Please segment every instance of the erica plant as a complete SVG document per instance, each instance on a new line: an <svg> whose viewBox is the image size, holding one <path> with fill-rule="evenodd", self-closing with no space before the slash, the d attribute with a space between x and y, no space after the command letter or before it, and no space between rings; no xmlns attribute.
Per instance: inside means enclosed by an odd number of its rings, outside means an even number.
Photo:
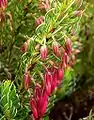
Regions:
<svg viewBox="0 0 94 120"><path fill-rule="evenodd" d="M40 8L39 6L40 10L45 9L48 11L43 18L43 16L41 16L35 20L36 24L38 27L37 26L35 33L36 31L37 37L35 34L32 38L28 39L30 40L28 47L28 51L26 50L26 51L28 55L29 52L30 56L28 60L26 60L28 66L34 64L34 68L31 69L31 71L28 67L28 72L32 73L31 74L31 81L29 77L30 77L29 74L25 73L27 76L24 81L25 83L25 89L26 89L28 85L28 89L33 82L33 91L30 96L30 100L29 102L32 113L32 116L34 120L39 120L43 119L44 115L46 112L48 108L50 100L50 97L54 95L56 90L60 85L63 81L64 77L64 73L69 65L70 65L70 57L72 54L72 42L70 34L70 29L67 33L66 28L66 24L68 24L68 23L67 19L71 19L69 20L75 19L73 20L78 19L79 22L79 16L77 19L77 15L74 15L74 11L70 11L70 9L75 9L73 8L72 8L75 3L75 1L71 1L67 3L59 2L60 1L53 3L50 3L49 1L49 8L51 8L50 10L46 9L45 3L41 3ZM68 9L63 8L64 3L66 6L66 8L69 7ZM71 28L71 24L70 23L67 27ZM54 28L54 31L51 30ZM37 50L36 47L36 46L38 46ZM26 48L24 48L27 49L27 45ZM29 82L30 80L31 82L31 83ZM44 4L44 8L43 6Z"/></svg>
<svg viewBox="0 0 94 120"><path fill-rule="evenodd" d="M34 120L41 120L45 118L49 113L51 108L53 107L54 101L56 98L56 92L58 88L59 87L60 87L64 79L64 76L66 71L69 66L75 65L71 63L74 55L73 50L75 49L72 40L72 34L73 34L72 30L73 26L75 29L76 27L75 32L77 31L77 27L79 23L82 16L82 9L80 13L80 10L79 10L82 3L81 1L75 0L67 0L63 1L57 0L43 0L45 1L39 0L29 0L31 1L15 0L14 2L11 0L7 3L7 1L5 0L0 0L0 16L1 14L1 8L3 13L8 3L8 6L6 10L7 12L6 17L5 15L6 21L5 28L9 27L9 31L6 32L6 36L2 36L6 41L7 36L9 41L6 45L7 47L9 42L10 43L10 44L6 51L7 55L6 55L8 59L5 63L9 65L11 64L12 68L14 68L14 72L15 71L13 75L16 74L14 80L14 82L17 88L18 96L19 94L20 107L17 108L18 111L21 111L21 115L19 114L15 115L14 119L20 119L20 115L23 120L28 118L26 117L28 117ZM14 62L15 59L17 59L17 63ZM11 62L14 63L12 67ZM10 53L7 53L8 49ZM14 10L11 9L12 6ZM16 64L16 67L13 66Z"/></svg>

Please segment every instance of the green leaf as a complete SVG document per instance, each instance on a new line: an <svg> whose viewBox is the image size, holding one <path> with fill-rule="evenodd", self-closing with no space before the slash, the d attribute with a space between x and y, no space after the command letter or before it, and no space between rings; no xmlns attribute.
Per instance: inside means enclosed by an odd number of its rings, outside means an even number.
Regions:
<svg viewBox="0 0 94 120"><path fill-rule="evenodd" d="M15 117L17 113L17 109L19 105L19 101L18 96L16 92L16 88L12 82L8 80L4 82L3 82L0 87L1 87L1 101L0 102L2 107L1 108L6 119L7 118L9 120L13 120ZM2 120L3 120L4 117L2 117Z"/></svg>

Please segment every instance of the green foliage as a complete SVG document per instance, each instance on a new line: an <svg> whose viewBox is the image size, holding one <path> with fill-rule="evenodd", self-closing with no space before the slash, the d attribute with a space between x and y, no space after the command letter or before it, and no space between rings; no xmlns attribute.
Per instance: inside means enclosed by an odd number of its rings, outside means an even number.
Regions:
<svg viewBox="0 0 94 120"><path fill-rule="evenodd" d="M6 120L4 119L10 120L14 120L17 114L17 109L19 106L19 98L17 93L16 92L16 88L12 82L8 80L4 82L0 85L0 94L1 92L0 97L0 103L1 109L1 113L0 117L1 115L1 120Z"/></svg>
<svg viewBox="0 0 94 120"><path fill-rule="evenodd" d="M89 3L84 2L84 6L87 6L85 13L83 15L83 19L81 21L81 28L78 35L79 39L81 42L83 46L82 51L79 55L78 58L80 61L78 67L76 67L76 72L80 74L79 75L81 80L80 82L84 81L83 82L84 87L88 87L89 85L93 85L94 83L94 44L92 44L94 40L94 5Z"/></svg>

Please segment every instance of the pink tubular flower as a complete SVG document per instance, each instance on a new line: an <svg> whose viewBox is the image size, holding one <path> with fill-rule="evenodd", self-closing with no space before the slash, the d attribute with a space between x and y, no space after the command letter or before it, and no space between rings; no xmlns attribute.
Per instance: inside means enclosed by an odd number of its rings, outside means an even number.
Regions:
<svg viewBox="0 0 94 120"><path fill-rule="evenodd" d="M59 44L55 41L54 43L53 41L52 48L52 49L55 55L59 57L60 55Z"/></svg>
<svg viewBox="0 0 94 120"><path fill-rule="evenodd" d="M69 37L66 41L65 48L66 53L69 55L71 54L72 50L72 46L70 38Z"/></svg>
<svg viewBox="0 0 94 120"><path fill-rule="evenodd" d="M25 90L29 90L28 89L30 85L30 76L27 70L26 71L24 75L24 84Z"/></svg>
<svg viewBox="0 0 94 120"><path fill-rule="evenodd" d="M47 58L48 50L46 46L47 45L43 45L40 49L40 53L42 60L45 60Z"/></svg>
<svg viewBox="0 0 94 120"><path fill-rule="evenodd" d="M66 68L69 61L69 57L67 53L65 51L63 54L61 65L60 67L62 68Z"/></svg>
<svg viewBox="0 0 94 120"><path fill-rule="evenodd" d="M30 106L32 110L33 116L35 119L35 120L39 119L38 118L37 105L37 104L34 98L31 97L30 100L29 104L30 102Z"/></svg>
<svg viewBox="0 0 94 120"><path fill-rule="evenodd" d="M36 25L38 26L44 22L44 18L45 17L41 16L40 17L36 19Z"/></svg>
<svg viewBox="0 0 94 120"><path fill-rule="evenodd" d="M7 0L0 0L0 8L6 8L7 4Z"/></svg>
<svg viewBox="0 0 94 120"><path fill-rule="evenodd" d="M34 120L38 120L43 117L43 116L46 111L46 110L48 103L48 96L45 91L46 90L44 90L41 88L37 86L35 86L34 96L30 98L30 107L31 107L34 119Z"/></svg>
<svg viewBox="0 0 94 120"><path fill-rule="evenodd" d="M52 76L50 72L46 72L45 77L45 88L48 95L48 97L51 93L51 88Z"/></svg>
<svg viewBox="0 0 94 120"><path fill-rule="evenodd" d="M57 72L58 84L60 84L64 77L64 70L60 68L58 68Z"/></svg>
<svg viewBox="0 0 94 120"><path fill-rule="evenodd" d="M48 103L48 96L44 90L44 94L43 92L41 96L40 95L40 100L39 100L38 105L39 115L41 119L44 115L45 114Z"/></svg>
<svg viewBox="0 0 94 120"><path fill-rule="evenodd" d="M54 91L57 85L58 76L57 75L57 71L56 69L53 75L53 79L51 85L51 93Z"/></svg>

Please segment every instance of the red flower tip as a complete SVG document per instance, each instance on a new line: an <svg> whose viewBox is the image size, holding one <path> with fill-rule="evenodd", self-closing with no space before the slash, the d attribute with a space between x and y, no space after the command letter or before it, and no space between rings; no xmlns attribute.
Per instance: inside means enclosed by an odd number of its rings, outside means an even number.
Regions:
<svg viewBox="0 0 94 120"><path fill-rule="evenodd" d="M39 86L35 86L35 88L33 98L31 96L30 101L30 106L32 110L33 114L34 120L38 120L43 117L44 113L45 114L48 103L48 95L46 93L45 88L44 90L40 87Z"/></svg>
<svg viewBox="0 0 94 120"><path fill-rule="evenodd" d="M46 46L47 45L43 45L40 49L40 53L42 60L45 60L47 58L48 50Z"/></svg>

